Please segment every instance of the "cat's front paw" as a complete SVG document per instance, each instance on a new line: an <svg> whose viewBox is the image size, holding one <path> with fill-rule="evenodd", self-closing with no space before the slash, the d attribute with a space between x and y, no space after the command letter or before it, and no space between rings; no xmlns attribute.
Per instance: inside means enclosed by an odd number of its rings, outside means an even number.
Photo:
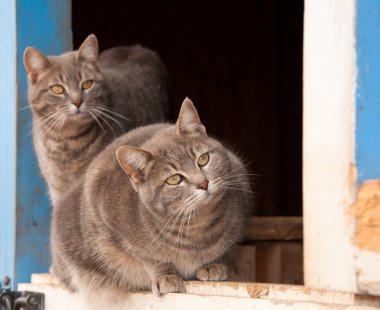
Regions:
<svg viewBox="0 0 380 310"><path fill-rule="evenodd" d="M166 274L158 276L156 279L153 280L152 285L152 291L156 296L160 296L161 294L172 293L184 293L185 291L185 287L183 281L183 280L179 275L173 274Z"/></svg>
<svg viewBox="0 0 380 310"><path fill-rule="evenodd" d="M213 263L211 264L205 265L200 268L196 271L196 278L203 281L222 281L227 280L228 274L226 265L218 263Z"/></svg>

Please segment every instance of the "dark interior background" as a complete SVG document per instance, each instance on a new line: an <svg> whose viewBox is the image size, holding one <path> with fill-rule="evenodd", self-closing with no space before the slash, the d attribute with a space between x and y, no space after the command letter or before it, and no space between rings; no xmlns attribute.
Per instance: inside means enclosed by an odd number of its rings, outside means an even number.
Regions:
<svg viewBox="0 0 380 310"><path fill-rule="evenodd" d="M225 3L221 1L196 1L110 0L72 0L74 48L78 48L88 34L93 33L97 36L101 50L118 45L129 45L138 43L154 50L160 55L171 76L174 90L174 106L171 117L174 121L184 97L188 96L192 99L209 134L216 136L243 155L252 172L261 175L255 177L253 189L256 193L257 214L267 216L302 215L302 65L303 5L303 0L230 1Z"/></svg>

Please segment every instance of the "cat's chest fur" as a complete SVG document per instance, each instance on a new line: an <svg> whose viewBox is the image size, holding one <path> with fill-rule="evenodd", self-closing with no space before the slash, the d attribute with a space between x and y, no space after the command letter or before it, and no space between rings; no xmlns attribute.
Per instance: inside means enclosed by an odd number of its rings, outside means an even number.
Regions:
<svg viewBox="0 0 380 310"><path fill-rule="evenodd" d="M78 135L68 134L65 138L64 133L65 128L61 129L60 137L53 132L45 132L38 129L34 129L34 140L35 148L39 161L41 172L47 181L53 204L58 198L65 191L84 173L90 159L94 157L107 143L109 139L108 135L98 130L97 126L93 125L87 127L84 132L79 131Z"/></svg>

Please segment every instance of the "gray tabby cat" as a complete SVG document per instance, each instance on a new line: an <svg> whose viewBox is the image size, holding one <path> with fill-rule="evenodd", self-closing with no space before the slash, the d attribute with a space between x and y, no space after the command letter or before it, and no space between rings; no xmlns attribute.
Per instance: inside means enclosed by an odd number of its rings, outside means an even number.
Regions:
<svg viewBox="0 0 380 310"><path fill-rule="evenodd" d="M130 290L151 289L157 296L164 293L184 291L183 279L198 279L206 281L227 280L227 269L221 260L242 237L251 213L251 199L246 170L239 158L221 144L208 136L191 101L187 98L182 105L177 124L158 124L137 128L114 141L92 162L85 175L57 205L53 212L52 231L52 272L71 290L98 295L105 291L115 296Z"/></svg>
<svg viewBox="0 0 380 310"><path fill-rule="evenodd" d="M28 77L29 90L28 97L33 119L34 144L42 174L47 181L53 205L84 172L94 157L114 138L137 126L165 120L168 112L169 90L167 73L157 54L141 46L119 47L107 50L98 57L98 44L95 35L89 35L78 51L67 52L59 56L47 57L34 48L26 48L24 55L24 62Z"/></svg>

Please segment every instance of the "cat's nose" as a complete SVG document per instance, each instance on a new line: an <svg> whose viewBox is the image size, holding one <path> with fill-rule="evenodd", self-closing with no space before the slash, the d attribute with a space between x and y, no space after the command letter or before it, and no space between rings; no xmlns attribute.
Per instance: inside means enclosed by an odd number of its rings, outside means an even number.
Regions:
<svg viewBox="0 0 380 310"><path fill-rule="evenodd" d="M76 99L72 101L74 105L78 108L80 107L83 101L81 100L83 99Z"/></svg>
<svg viewBox="0 0 380 310"><path fill-rule="evenodd" d="M206 179L206 180L200 183L197 187L197 189L207 190L208 188L209 181Z"/></svg>

